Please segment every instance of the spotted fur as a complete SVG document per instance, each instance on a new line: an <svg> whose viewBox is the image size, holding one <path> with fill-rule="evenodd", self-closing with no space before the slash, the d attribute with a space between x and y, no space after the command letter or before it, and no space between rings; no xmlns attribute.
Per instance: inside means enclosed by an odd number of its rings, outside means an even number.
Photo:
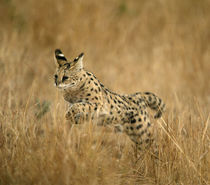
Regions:
<svg viewBox="0 0 210 185"><path fill-rule="evenodd" d="M153 139L153 125L150 120L147 110L147 106L156 112L154 118L160 118L164 109L165 105L161 99L154 94L149 92L139 92L127 95L122 95L112 92L107 88L95 77L93 73L86 71L83 67L83 58L84 54L82 53L72 61L68 61L59 48L55 50L55 55L57 67L55 75L55 86L62 90L64 98L68 103L70 105L66 114L66 119L73 123L78 124L88 120L93 120L99 125L114 125L117 130L122 131L127 134L130 138L138 147L140 149L144 146L150 144Z"/></svg>

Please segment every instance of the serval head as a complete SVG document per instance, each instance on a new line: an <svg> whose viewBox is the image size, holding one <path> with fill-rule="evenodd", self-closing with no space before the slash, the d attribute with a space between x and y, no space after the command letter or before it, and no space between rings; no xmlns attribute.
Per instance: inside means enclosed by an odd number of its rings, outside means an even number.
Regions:
<svg viewBox="0 0 210 185"><path fill-rule="evenodd" d="M69 90L74 91L80 88L81 84L85 82L81 82L85 79L81 78L81 77L83 69L83 58L84 54L82 53L72 61L68 61L60 49L56 49L55 52L56 66L57 66L55 75L54 76L55 82L55 86L60 89L63 90Z"/></svg>

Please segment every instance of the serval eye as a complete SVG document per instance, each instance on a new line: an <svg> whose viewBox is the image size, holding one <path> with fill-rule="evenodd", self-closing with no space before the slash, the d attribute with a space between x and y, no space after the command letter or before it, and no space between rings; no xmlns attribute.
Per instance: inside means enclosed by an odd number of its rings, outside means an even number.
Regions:
<svg viewBox="0 0 210 185"><path fill-rule="evenodd" d="M54 77L56 80L58 77L58 75L55 74Z"/></svg>
<svg viewBox="0 0 210 185"><path fill-rule="evenodd" d="M69 78L67 76L63 76L62 81L63 82Z"/></svg>

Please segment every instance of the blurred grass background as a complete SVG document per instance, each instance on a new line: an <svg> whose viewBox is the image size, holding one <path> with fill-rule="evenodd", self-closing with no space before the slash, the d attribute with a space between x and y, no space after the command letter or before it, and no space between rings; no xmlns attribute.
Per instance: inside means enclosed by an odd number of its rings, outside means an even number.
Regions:
<svg viewBox="0 0 210 185"><path fill-rule="evenodd" d="M0 72L1 78L0 95L0 184L136 184L208 184L210 176L209 133L210 87L210 0L178 0L174 1L160 0L103 0L99 1L93 0L86 1L82 0L44 0L40 1L30 0L25 1L9 0L0 0ZM123 136L108 133L102 129L94 128L89 124L82 128L75 128L69 133L64 122L64 117L66 105L61 95L53 85L54 61L54 52L55 48L61 48L66 56L70 59L74 58L81 52L85 53L84 63L85 67L96 75L106 86L119 93L132 93L138 91L151 91L163 98L167 106L167 111L164 116L164 120L172 129L169 135L174 137L184 152L182 153L165 133L160 129L160 156L163 163L157 163L145 155L144 161L134 162L134 156L129 141ZM118 143L125 138L125 144Z"/></svg>

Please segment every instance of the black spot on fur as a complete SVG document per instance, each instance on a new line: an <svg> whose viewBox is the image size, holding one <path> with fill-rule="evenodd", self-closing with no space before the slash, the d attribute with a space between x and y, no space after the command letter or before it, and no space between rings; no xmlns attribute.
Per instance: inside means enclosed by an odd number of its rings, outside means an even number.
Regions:
<svg viewBox="0 0 210 185"><path fill-rule="evenodd" d="M161 105L162 100L160 98L159 100L158 107Z"/></svg>
<svg viewBox="0 0 210 185"><path fill-rule="evenodd" d="M132 119L131 121L131 125L132 124L136 123L136 119Z"/></svg>
<svg viewBox="0 0 210 185"><path fill-rule="evenodd" d="M138 130L142 128L143 126L144 125L140 124L138 125L137 125L136 129Z"/></svg>
<svg viewBox="0 0 210 185"><path fill-rule="evenodd" d="M88 72L85 73L89 76L90 76L92 75Z"/></svg>
<svg viewBox="0 0 210 185"><path fill-rule="evenodd" d="M150 142L150 139L146 139L145 142L148 143Z"/></svg>
<svg viewBox="0 0 210 185"><path fill-rule="evenodd" d="M152 101L152 97L150 95L149 97L149 101Z"/></svg>
<svg viewBox="0 0 210 185"><path fill-rule="evenodd" d="M145 132L144 130L140 133L141 137Z"/></svg>
<svg viewBox="0 0 210 185"><path fill-rule="evenodd" d="M80 86L80 90L84 88L86 82L85 82Z"/></svg>
<svg viewBox="0 0 210 185"><path fill-rule="evenodd" d="M118 100L118 103L122 104L122 101Z"/></svg>

